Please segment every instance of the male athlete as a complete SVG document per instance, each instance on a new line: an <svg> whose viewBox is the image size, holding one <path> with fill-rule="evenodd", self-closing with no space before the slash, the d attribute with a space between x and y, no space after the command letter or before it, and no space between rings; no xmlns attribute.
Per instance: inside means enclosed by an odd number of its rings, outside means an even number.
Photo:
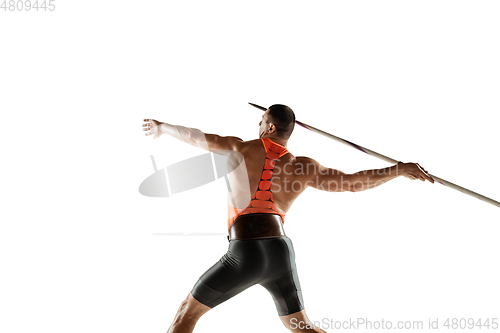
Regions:
<svg viewBox="0 0 500 333"><path fill-rule="evenodd" d="M317 327L304 325L311 322L306 315L295 263L295 257L292 242L285 234L283 226L285 215L295 200L308 186L327 191L341 192L345 191L356 192L373 188L401 175L411 179L434 182L428 172L415 163L402 163L382 169L371 170L350 174L322 166L312 158L292 155L287 149L287 142L294 128L295 120L294 111L285 105L275 104L265 111L260 122L259 139L244 141L237 137L224 137L213 134L206 134L197 129L177 126L145 118L144 131L157 138L165 133L187 143L227 157L227 163L231 172L229 176L228 233L229 244L227 253L201 276L181 305L168 332L173 333L192 332L196 323L203 314L253 285L260 284L269 291L274 300L278 314L284 325L292 332L326 332Z"/></svg>

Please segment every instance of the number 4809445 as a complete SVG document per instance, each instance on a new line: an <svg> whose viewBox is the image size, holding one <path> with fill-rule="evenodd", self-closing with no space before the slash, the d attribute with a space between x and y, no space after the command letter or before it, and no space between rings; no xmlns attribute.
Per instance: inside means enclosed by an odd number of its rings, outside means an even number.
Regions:
<svg viewBox="0 0 500 333"><path fill-rule="evenodd" d="M5 11L32 11L30 10L41 11L55 11L55 0L45 0L41 1L37 0L34 1L30 0L3 0L2 4L0 5L0 9L3 9Z"/></svg>

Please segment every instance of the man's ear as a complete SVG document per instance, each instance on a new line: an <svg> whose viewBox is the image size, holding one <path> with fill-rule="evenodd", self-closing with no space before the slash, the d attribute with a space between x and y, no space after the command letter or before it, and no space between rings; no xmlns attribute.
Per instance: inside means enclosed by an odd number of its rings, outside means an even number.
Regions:
<svg viewBox="0 0 500 333"><path fill-rule="evenodd" d="M275 125L271 123L269 128L268 130L268 134L271 134L276 132L276 127Z"/></svg>

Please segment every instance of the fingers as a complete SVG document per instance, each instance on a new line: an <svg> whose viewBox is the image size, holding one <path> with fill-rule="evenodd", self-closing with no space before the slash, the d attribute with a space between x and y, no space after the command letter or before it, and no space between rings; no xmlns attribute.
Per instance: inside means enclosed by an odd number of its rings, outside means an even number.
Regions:
<svg viewBox="0 0 500 333"><path fill-rule="evenodd" d="M432 183L434 183L434 180L427 171L428 170L426 170L417 163L415 164L421 169L423 177L425 178L424 180L425 182L425 179L431 182Z"/></svg>
<svg viewBox="0 0 500 333"><path fill-rule="evenodd" d="M422 167L417 163L414 163L414 164L417 168L416 172L410 175L414 177L414 178L411 179L419 179L422 181L428 180L429 182L434 183L434 180L428 172Z"/></svg>
<svg viewBox="0 0 500 333"><path fill-rule="evenodd" d="M143 131L150 131L149 133L145 133L146 136L149 136L154 134L152 130L152 128L154 124L152 123L153 119L144 119L145 122L148 122L142 125L143 128L144 126Z"/></svg>
<svg viewBox="0 0 500 333"><path fill-rule="evenodd" d="M424 172L424 178L432 183L434 183L434 179L426 172L425 174Z"/></svg>
<svg viewBox="0 0 500 333"><path fill-rule="evenodd" d="M151 125L149 122L148 124L144 124L141 126L145 127L143 129L143 131L150 131L149 133L145 133L146 137L147 136L154 134L150 127ZM144 121L148 121L148 119L144 119Z"/></svg>

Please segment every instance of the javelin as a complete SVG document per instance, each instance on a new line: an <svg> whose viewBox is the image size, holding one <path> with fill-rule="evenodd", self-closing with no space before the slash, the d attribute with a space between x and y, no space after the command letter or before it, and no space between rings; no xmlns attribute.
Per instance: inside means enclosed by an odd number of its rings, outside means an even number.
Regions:
<svg viewBox="0 0 500 333"><path fill-rule="evenodd" d="M393 164L402 163L398 161L363 147L349 141L343 139L301 122L297 120L295 122L299 125L311 131L319 134L344 144L354 148L365 153L376 157L380 159ZM492 199L477 193L455 184L433 175L430 175L434 180L443 185L461 192L496 206L500 208L500 202L496 201ZM251 105L265 112L267 109L252 103L248 103Z"/></svg>

